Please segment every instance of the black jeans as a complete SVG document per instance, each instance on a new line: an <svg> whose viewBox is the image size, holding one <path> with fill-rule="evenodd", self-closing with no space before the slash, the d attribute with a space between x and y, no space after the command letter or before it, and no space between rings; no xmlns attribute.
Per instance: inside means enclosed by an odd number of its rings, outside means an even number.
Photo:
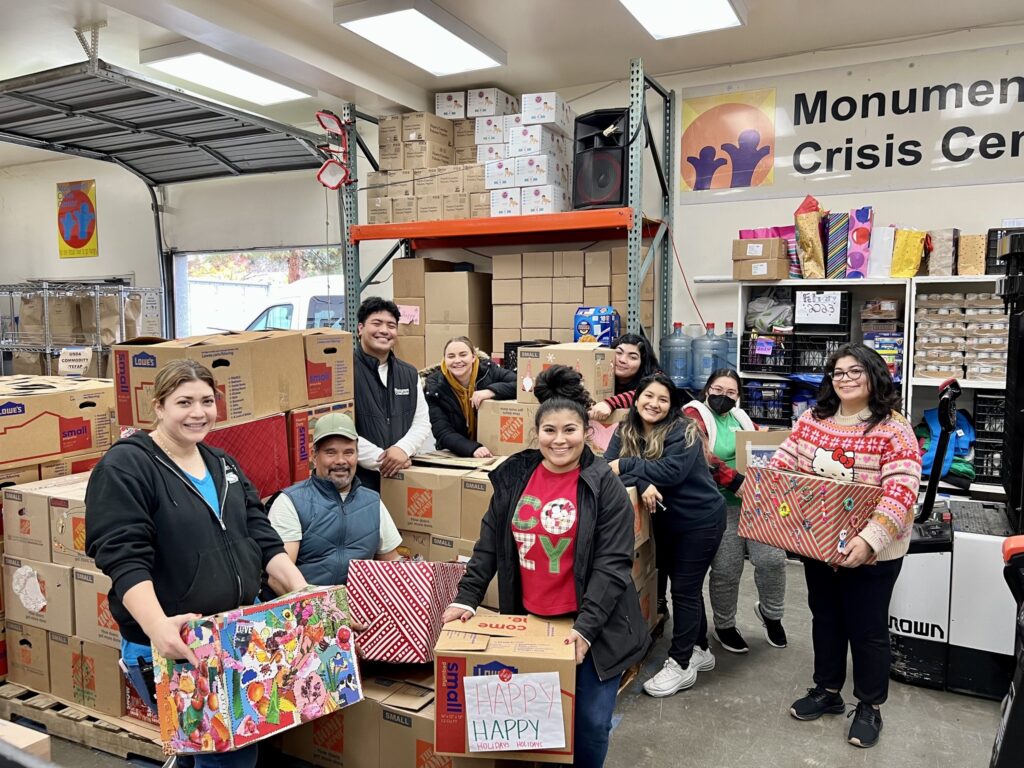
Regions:
<svg viewBox="0 0 1024 768"><path fill-rule="evenodd" d="M902 565L902 558L854 568L835 568L822 562L803 558L809 605L812 615L812 634L814 653L814 682L821 687L841 691L845 681L847 668L847 647L851 650L853 663L854 695L860 702L879 706L886 701L888 693L890 654L888 627L888 612L891 596Z"/></svg>
<svg viewBox="0 0 1024 768"><path fill-rule="evenodd" d="M724 533L725 520L714 527L675 533L665 537L670 541L671 553L670 577L673 612L673 636L668 655L684 668L688 667L694 646L699 645L703 650L708 647L707 631L708 625L703 595L703 585Z"/></svg>

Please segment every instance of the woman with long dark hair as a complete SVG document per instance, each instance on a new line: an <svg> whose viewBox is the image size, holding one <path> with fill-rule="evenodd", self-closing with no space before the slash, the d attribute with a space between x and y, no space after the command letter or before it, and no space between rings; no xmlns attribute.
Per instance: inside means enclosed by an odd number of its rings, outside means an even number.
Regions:
<svg viewBox="0 0 1024 768"><path fill-rule="evenodd" d="M900 412L901 398L883 358L863 344L845 344L830 356L816 406L801 415L790 437L779 447L770 463L773 468L881 487L883 495L861 531L850 540L838 568L804 557L814 652L814 687L792 705L789 713L798 720L814 720L825 714L841 714L846 710L840 692L846 679L848 645L853 659L854 695L858 700L848 737L849 744L867 748L877 743L883 725L879 707L887 700L890 651L888 632L888 605L909 544L921 475L921 456L913 430Z"/></svg>
<svg viewBox="0 0 1024 768"><path fill-rule="evenodd" d="M564 642L574 644L577 664L574 721L574 766L597 768L604 765L619 681L623 672L642 658L650 642L631 575L633 556L633 511L624 487L586 445L591 401L578 372L563 366L553 366L538 376L534 391L541 404L534 418L539 450L525 450L509 458L490 473L494 494L481 524L480 535L455 600L443 615L444 622L471 619L496 573L500 613L573 617L573 628Z"/></svg>
<svg viewBox="0 0 1024 768"><path fill-rule="evenodd" d="M611 342L611 347L614 351L615 394L598 403L591 408L589 414L593 420L606 420L613 410L630 408L639 382L658 371L659 362L651 343L642 335L627 333L619 336Z"/></svg>
<svg viewBox="0 0 1024 768"><path fill-rule="evenodd" d="M664 668L644 684L644 690L651 696L664 697L693 686L698 672L714 670L715 658L708 646L706 613L703 598L703 583L722 538L725 525L725 503L711 476L697 424L681 413L683 395L666 375L658 372L640 382L628 416L615 432L604 456L625 485L635 485L647 510L652 511L659 571L659 601L664 599L662 572L671 580L673 627L673 639Z"/></svg>

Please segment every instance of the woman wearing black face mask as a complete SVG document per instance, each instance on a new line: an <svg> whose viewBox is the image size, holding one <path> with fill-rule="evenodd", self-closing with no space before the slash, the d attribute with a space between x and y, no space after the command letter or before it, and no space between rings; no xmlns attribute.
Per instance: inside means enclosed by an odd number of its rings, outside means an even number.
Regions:
<svg viewBox="0 0 1024 768"><path fill-rule="evenodd" d="M736 612L740 578L744 567L744 556L748 555L754 567L759 600L755 605L755 615L762 625L768 644L778 648L786 647L787 639L782 623L785 591L785 554L783 550L739 537L737 533L741 499L744 489L744 476L735 470L736 449L735 432L758 429L738 404L742 387L739 375L731 369L718 369L709 377L699 399L687 404L683 412L694 419L705 436L713 475L728 505L726 531L711 567L709 590L715 626L713 636L725 650L735 653L747 653L748 645L736 626Z"/></svg>

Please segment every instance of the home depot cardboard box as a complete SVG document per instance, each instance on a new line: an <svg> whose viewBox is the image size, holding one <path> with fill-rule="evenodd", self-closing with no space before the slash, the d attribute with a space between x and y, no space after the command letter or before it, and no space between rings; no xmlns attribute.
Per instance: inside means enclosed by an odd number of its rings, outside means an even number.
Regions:
<svg viewBox="0 0 1024 768"><path fill-rule="evenodd" d="M442 358L444 347L447 341L458 336L465 336L469 338L478 346L483 346L491 338L492 328L491 323L481 324L468 324L456 323L454 324L428 324L426 328L425 345L424 349L425 359L430 365L438 365Z"/></svg>
<svg viewBox="0 0 1024 768"><path fill-rule="evenodd" d="M5 555L3 556L4 578L4 599L6 616L16 622L30 624L37 627L66 634L74 634L74 617L72 567L40 562ZM15 573L24 568L29 569L21 572L15 579ZM43 599L37 602L41 593Z"/></svg>
<svg viewBox="0 0 1024 768"><path fill-rule="evenodd" d="M493 495L493 489L490 479L490 469L486 470L476 470L466 475L462 481L461 504L461 529L465 538L475 540L479 534L481 522Z"/></svg>
<svg viewBox="0 0 1024 768"><path fill-rule="evenodd" d="M543 347L521 349L518 354L517 373L518 378L517 397L520 402L537 403L533 388L536 378L540 373L553 365L565 365L581 373L584 385L594 401L599 402L614 394L613 351L592 342L560 344Z"/></svg>
<svg viewBox="0 0 1024 768"><path fill-rule="evenodd" d="M8 650L8 682L17 683L38 692L46 693L50 691L50 674L47 630L29 625L8 617L5 621Z"/></svg>
<svg viewBox="0 0 1024 768"><path fill-rule="evenodd" d="M255 487L261 499L266 498L291 484L292 474L286 418L284 413L216 427L208 433L204 443L223 450L235 459L245 475Z"/></svg>
<svg viewBox="0 0 1024 768"><path fill-rule="evenodd" d="M49 660L51 676L51 693L57 697L118 718L125 714L125 680L118 665L120 650L88 642L78 637L49 632Z"/></svg>
<svg viewBox="0 0 1024 768"><path fill-rule="evenodd" d="M51 562L52 556L49 503L51 497L63 488L73 487L82 482L83 474L42 480L22 485L9 487L4 490L5 554L42 562Z"/></svg>
<svg viewBox="0 0 1024 768"><path fill-rule="evenodd" d="M527 448L536 447L536 438L534 420L539 403L527 403L489 400L484 402L478 413L477 439L496 456L508 456ZM523 350L519 351L520 357Z"/></svg>
<svg viewBox="0 0 1024 768"><path fill-rule="evenodd" d="M468 471L457 469L413 466L398 473L392 478L381 478L381 498L399 529L461 537L461 479Z"/></svg>
<svg viewBox="0 0 1024 768"><path fill-rule="evenodd" d="M52 561L57 564L74 567L95 568L93 558L86 556L86 518L85 497L89 473L74 475L79 482L51 490L48 502L50 522Z"/></svg>
<svg viewBox="0 0 1024 768"><path fill-rule="evenodd" d="M311 471L313 432L317 420L328 413L342 412L354 417L355 403L351 401L332 403L295 409L286 413L286 420L289 470L291 483L299 482L308 478Z"/></svg>
<svg viewBox="0 0 1024 768"><path fill-rule="evenodd" d="M649 537L646 541L637 547L634 552L634 558L632 572L632 576L634 585L638 591L641 590L650 574L656 569L656 555L654 537Z"/></svg>
<svg viewBox="0 0 1024 768"><path fill-rule="evenodd" d="M0 376L0 467L12 467L105 450L111 445L114 404L114 387L110 381L36 376Z"/></svg>
<svg viewBox="0 0 1024 768"><path fill-rule="evenodd" d="M418 336L404 337L400 336L396 339L394 350L396 357L412 365L418 370L425 368L427 359L425 351L425 336Z"/></svg>
<svg viewBox="0 0 1024 768"><path fill-rule="evenodd" d="M426 324L437 323L491 324L491 275L477 272L454 272L452 273L429 273L425 274Z"/></svg>
<svg viewBox="0 0 1024 768"><path fill-rule="evenodd" d="M136 339L114 348L118 424L151 429L155 420L151 402L156 373L167 363L177 359L191 359L207 365L213 374L217 390L218 424L225 425L286 411L307 403L303 333L291 331L266 331L233 333L191 337L169 341L153 338Z"/></svg>
<svg viewBox="0 0 1024 768"><path fill-rule="evenodd" d="M314 405L354 399L353 335L345 331L324 328L306 329L302 332L305 356L306 384L306 405Z"/></svg>
<svg viewBox="0 0 1024 768"><path fill-rule="evenodd" d="M75 568L73 572L73 584L75 615L75 628L78 636L93 643L119 649L121 645L121 638L118 626L110 611L108 596L112 586L111 579L98 571L81 568Z"/></svg>
<svg viewBox="0 0 1024 768"><path fill-rule="evenodd" d="M557 750L487 753L491 758L508 757L554 763L572 763L573 750L573 715L576 669L574 647L563 642L571 628L571 621L563 619L548 620L533 616L509 616L483 614L464 622L453 622L443 629L435 647L435 675L437 694L435 720L435 754L469 756L467 726L469 716L464 678L482 675L499 675L503 670L515 674L538 672L558 673L563 722L565 747Z"/></svg>
<svg viewBox="0 0 1024 768"><path fill-rule="evenodd" d="M0 740L13 747L37 758L49 764L51 759L51 743L50 736L37 730L4 720L0 720Z"/></svg>
<svg viewBox="0 0 1024 768"><path fill-rule="evenodd" d="M99 461L103 456L105 452L97 452L64 459L60 459L39 464L39 479L46 480L90 471Z"/></svg>
<svg viewBox="0 0 1024 768"><path fill-rule="evenodd" d="M393 292L395 296L422 298L426 296L426 278L427 273L444 272L451 272L454 263L435 259L415 258L401 258L392 261L393 271Z"/></svg>
<svg viewBox="0 0 1024 768"><path fill-rule="evenodd" d="M8 488L13 486L26 484L38 481L40 478L40 465L33 463L27 465L4 468L0 468L0 513L2 513L4 496L3 491ZM3 521L2 514L0 514L0 534L3 534Z"/></svg>

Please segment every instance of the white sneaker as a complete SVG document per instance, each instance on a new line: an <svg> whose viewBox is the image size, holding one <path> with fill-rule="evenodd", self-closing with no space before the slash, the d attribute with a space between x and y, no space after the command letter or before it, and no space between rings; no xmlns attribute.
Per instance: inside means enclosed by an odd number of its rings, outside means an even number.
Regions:
<svg viewBox="0 0 1024 768"><path fill-rule="evenodd" d="M697 671L693 662L684 670L675 660L668 658L661 671L643 684L644 691L649 695L655 697L666 697L693 686L697 678Z"/></svg>
<svg viewBox="0 0 1024 768"><path fill-rule="evenodd" d="M694 669L698 672L705 672L713 670L716 665L716 659L710 649L702 649L698 646L694 646L690 662L690 668Z"/></svg>

